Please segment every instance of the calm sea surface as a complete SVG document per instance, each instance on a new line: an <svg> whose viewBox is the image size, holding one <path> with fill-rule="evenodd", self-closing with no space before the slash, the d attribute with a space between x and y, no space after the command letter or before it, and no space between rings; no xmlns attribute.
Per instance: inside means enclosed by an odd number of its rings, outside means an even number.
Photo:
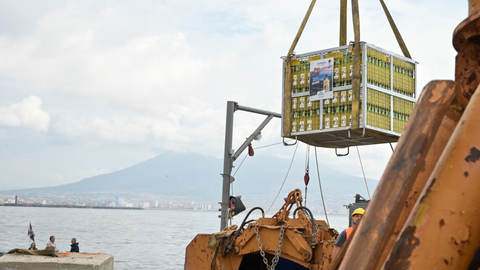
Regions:
<svg viewBox="0 0 480 270"><path fill-rule="evenodd" d="M213 233L219 231L219 211L183 211L161 210L126 210L92 209L45 208L25 207L12 207L0 206L0 252L5 253L14 248L28 248L29 242L27 232L30 221L34 230L37 247L44 249L51 235L55 235L57 246L61 251L70 251L70 238L76 237L81 251L90 253L101 252L114 255L115 261L115 269L183 269L185 257L185 248L198 233ZM348 226L348 215L329 215L330 226L340 231ZM240 224L244 218L245 212L234 218L234 224ZM316 219L325 219L324 215L314 214ZM253 212L249 218L258 218L259 214Z"/></svg>

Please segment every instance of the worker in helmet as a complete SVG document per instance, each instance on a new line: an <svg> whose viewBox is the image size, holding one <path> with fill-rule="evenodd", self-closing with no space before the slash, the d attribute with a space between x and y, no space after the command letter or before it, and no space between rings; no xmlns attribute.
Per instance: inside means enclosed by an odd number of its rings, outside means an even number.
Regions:
<svg viewBox="0 0 480 270"><path fill-rule="evenodd" d="M337 256L341 249L344 244L351 234L361 218L364 215L365 211L363 208L356 208L352 214L352 227L350 227L342 231L338 237L336 241L335 246L333 252L333 259Z"/></svg>

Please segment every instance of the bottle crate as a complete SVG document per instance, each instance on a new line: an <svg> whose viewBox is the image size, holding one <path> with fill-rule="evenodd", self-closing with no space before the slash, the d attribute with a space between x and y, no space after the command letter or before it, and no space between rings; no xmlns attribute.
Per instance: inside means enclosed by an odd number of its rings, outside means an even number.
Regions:
<svg viewBox="0 0 480 270"><path fill-rule="evenodd" d="M282 116L284 123L282 133L285 137L295 138L315 146L340 148L349 146L396 142L401 134L416 102L417 95L416 86L416 72L418 63L410 59L375 46L365 42L361 42L360 101L360 129L354 132L351 128L352 118L352 82L354 53L346 46L297 55L293 59L291 63L291 70L290 87L285 86L286 80L284 71L283 86L284 90ZM290 88L290 95L285 95L286 88ZM284 114L288 106L289 115ZM323 90L322 96L317 93ZM289 96L287 101L284 96Z"/></svg>

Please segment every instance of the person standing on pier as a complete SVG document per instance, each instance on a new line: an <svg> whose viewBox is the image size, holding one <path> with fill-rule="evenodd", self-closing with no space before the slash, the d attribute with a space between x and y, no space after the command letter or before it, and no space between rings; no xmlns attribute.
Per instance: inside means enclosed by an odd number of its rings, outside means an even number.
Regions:
<svg viewBox="0 0 480 270"><path fill-rule="evenodd" d="M28 250L37 250L35 242L32 242L30 248L29 246Z"/></svg>
<svg viewBox="0 0 480 270"><path fill-rule="evenodd" d="M75 252L79 253L79 248L78 244L80 244L76 242L76 238L72 238L71 241L72 245L71 243L71 248L70 252Z"/></svg>
<svg viewBox="0 0 480 270"><path fill-rule="evenodd" d="M50 236L50 240L51 241L47 242L47 246L46 246L47 248L51 246L54 247L56 252L58 252L59 251L57 247L56 248L55 240L55 236Z"/></svg>

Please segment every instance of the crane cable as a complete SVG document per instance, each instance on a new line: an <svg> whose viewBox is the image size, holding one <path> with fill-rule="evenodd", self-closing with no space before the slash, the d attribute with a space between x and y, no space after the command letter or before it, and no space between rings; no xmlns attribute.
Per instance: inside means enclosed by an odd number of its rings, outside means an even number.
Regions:
<svg viewBox="0 0 480 270"><path fill-rule="evenodd" d="M304 203L305 201L305 206L306 208L307 200L307 193L308 189L307 187L310 179L309 174L309 163L310 149L310 145L307 145L306 152L305 170L304 180L305 186L305 198Z"/></svg>
<svg viewBox="0 0 480 270"><path fill-rule="evenodd" d="M279 191L276 196L274 200L268 209L265 213L266 214L268 213L273 205L277 199L280 193L283 188L285 182L287 178L292 165L294 160L295 156L299 143L297 143L295 149L291 162L285 177Z"/></svg>
<svg viewBox="0 0 480 270"><path fill-rule="evenodd" d="M280 144L283 144L283 142L280 142L276 143L268 145L257 147L252 149L254 149L255 150L268 147L273 146ZM235 175L238 171L242 165L246 158L248 154L249 153L245 154L244 158L238 167L233 175L234 177ZM294 141L292 140L291 140L289 141ZM287 142L289 142L288 140Z"/></svg>
<svg viewBox="0 0 480 270"><path fill-rule="evenodd" d="M367 191L369 198L370 200L371 198L371 196L370 195L368 186L364 171L360 155L358 148L358 146L356 146L357 151L361 167L364 178L365 183Z"/></svg>
<svg viewBox="0 0 480 270"><path fill-rule="evenodd" d="M232 176L233 178L239 170L248 155L248 150L244 157L242 161ZM278 142L280 143L276 143L268 145L258 147L254 148L255 150L272 146L284 143L282 142ZM233 195L233 183L232 181L230 191L231 189L231 194L229 195Z"/></svg>
<svg viewBox="0 0 480 270"><path fill-rule="evenodd" d="M317 154L317 147L315 147L315 156L316 162L317 172L319 183L320 191L325 214L326 220L328 227L330 227L327 215L326 207L325 205L323 193L322 189L320 176L319 169Z"/></svg>

